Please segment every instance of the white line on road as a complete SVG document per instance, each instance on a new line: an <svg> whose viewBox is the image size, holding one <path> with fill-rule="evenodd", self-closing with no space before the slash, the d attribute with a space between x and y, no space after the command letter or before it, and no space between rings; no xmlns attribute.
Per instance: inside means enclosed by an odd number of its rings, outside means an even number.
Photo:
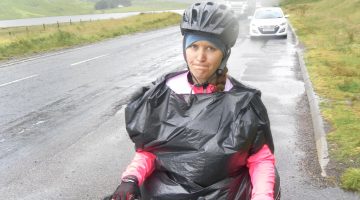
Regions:
<svg viewBox="0 0 360 200"><path fill-rule="evenodd" d="M36 60L49 57L60 55L66 53L75 51L80 50L94 46L95 45L89 45L87 46L81 47L70 49L69 49L62 51L55 52L44 55L34 57L30 58L26 58L21 60L11 61L2 65L0 65L0 68L3 68L14 65L29 62L35 60Z"/></svg>
<svg viewBox="0 0 360 200"><path fill-rule="evenodd" d="M106 54L102 55L92 58L78 62L71 64L71 66L79 65L80 64L93 60L103 57L107 56L110 54Z"/></svg>
<svg viewBox="0 0 360 200"><path fill-rule="evenodd" d="M14 83L22 81L28 79L39 76L38 74L34 74L36 75L32 75L24 78L19 79L6 83L0 85L0 87L6 86Z"/></svg>

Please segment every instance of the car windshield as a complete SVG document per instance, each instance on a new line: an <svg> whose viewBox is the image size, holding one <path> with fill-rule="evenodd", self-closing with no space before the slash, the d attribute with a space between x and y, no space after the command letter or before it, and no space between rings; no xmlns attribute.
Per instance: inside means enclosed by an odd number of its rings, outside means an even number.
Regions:
<svg viewBox="0 0 360 200"><path fill-rule="evenodd" d="M256 12L254 17L257 19L267 19L278 18L282 18L283 16L282 12L279 10L260 10Z"/></svg>

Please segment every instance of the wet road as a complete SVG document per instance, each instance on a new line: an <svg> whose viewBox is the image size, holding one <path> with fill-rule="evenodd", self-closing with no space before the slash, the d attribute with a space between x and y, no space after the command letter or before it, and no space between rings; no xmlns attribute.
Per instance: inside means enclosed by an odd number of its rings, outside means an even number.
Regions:
<svg viewBox="0 0 360 200"><path fill-rule="evenodd" d="M126 100L135 89L153 80L160 75L173 70L182 69L184 65L181 46L181 37L178 27L122 37L96 44L40 56L26 60L0 65L0 199L100 199L113 191L119 182L119 176L133 156L133 147L126 135L123 110ZM288 39L250 40L247 34L247 21L242 21L242 26L237 44L234 48L229 63L229 74L242 81L261 90L270 116L276 151L277 165L282 181L282 199L289 200L345 200L360 199L353 195L325 185L321 179L315 152L310 118L304 85L295 53L295 43L291 35Z"/></svg>
<svg viewBox="0 0 360 200"><path fill-rule="evenodd" d="M306 95L303 78L296 53L296 42L294 36L290 33L287 39L280 39L274 38L266 39L250 40L247 34L248 26L245 25L240 32L239 41L232 52L232 59L230 60L229 67L230 74L245 83L262 91L262 98L268 110L275 146L275 151L277 166L281 177L282 199L289 200L335 200L360 199L357 195L343 191L336 187L332 186L321 177L321 170L317 159L317 155L308 100Z"/></svg>
<svg viewBox="0 0 360 200"><path fill-rule="evenodd" d="M98 199L111 191L116 187L120 173L132 157L133 149L125 133L123 117L123 106L127 97L138 87L153 80L160 75L183 66L181 46L181 36L177 26L169 29L127 36L80 48L44 55L17 63L0 65L0 193L1 199Z"/></svg>

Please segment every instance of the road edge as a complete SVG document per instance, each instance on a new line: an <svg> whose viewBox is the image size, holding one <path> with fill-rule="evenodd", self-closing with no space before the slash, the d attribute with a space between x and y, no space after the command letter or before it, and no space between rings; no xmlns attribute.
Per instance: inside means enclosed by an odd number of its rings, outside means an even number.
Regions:
<svg viewBox="0 0 360 200"><path fill-rule="evenodd" d="M319 97L315 94L304 60L303 53L303 49L299 45L299 40L293 27L290 22L288 22L291 32L291 33L295 39L295 44L296 54L298 61L302 74L306 92L310 108L310 112L311 114L314 132L314 136L316 145L318 160L321 170L321 174L323 177L327 177L326 168L329 162L328 145L327 146L326 133L324 127L324 123L322 117L319 106Z"/></svg>

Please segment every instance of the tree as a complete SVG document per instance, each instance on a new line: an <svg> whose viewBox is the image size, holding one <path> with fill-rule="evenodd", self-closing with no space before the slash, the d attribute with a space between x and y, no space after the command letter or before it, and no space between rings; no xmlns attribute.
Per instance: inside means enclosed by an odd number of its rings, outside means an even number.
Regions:
<svg viewBox="0 0 360 200"><path fill-rule="evenodd" d="M119 0L120 4L126 7L128 7L132 5L131 0Z"/></svg>
<svg viewBox="0 0 360 200"><path fill-rule="evenodd" d="M108 4L106 0L102 0L98 2L95 4L95 9L97 10L108 9Z"/></svg>
<svg viewBox="0 0 360 200"><path fill-rule="evenodd" d="M95 5L95 9L97 10L106 9L115 8L119 6L120 5L127 7L132 5L131 2L131 0L102 0L98 1Z"/></svg>

